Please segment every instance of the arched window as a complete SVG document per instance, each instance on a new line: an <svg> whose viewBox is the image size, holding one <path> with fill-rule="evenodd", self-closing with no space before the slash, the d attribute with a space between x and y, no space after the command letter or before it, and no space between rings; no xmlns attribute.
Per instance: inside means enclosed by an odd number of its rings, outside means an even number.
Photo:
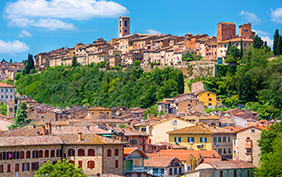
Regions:
<svg viewBox="0 0 282 177"><path fill-rule="evenodd" d="M57 151L57 155L56 153L57 157L61 157L61 150L59 148Z"/></svg>
<svg viewBox="0 0 282 177"><path fill-rule="evenodd" d="M15 151L14 154L14 159L19 159L19 151Z"/></svg>
<svg viewBox="0 0 282 177"><path fill-rule="evenodd" d="M88 152L88 156L95 156L95 150L93 149L89 149Z"/></svg>
<svg viewBox="0 0 282 177"><path fill-rule="evenodd" d="M51 150L51 157L55 157L55 150Z"/></svg>
<svg viewBox="0 0 282 177"><path fill-rule="evenodd" d="M49 157L49 150L45 150L45 157Z"/></svg>
<svg viewBox="0 0 282 177"><path fill-rule="evenodd" d="M111 149L108 149L107 152L107 156L110 157L111 155Z"/></svg>
<svg viewBox="0 0 282 177"><path fill-rule="evenodd" d="M95 162L93 161L88 161L87 163L87 167L93 169L91 168L95 168Z"/></svg>
<svg viewBox="0 0 282 177"><path fill-rule="evenodd" d="M38 153L38 157L41 158L43 157L43 151L41 149Z"/></svg>
<svg viewBox="0 0 282 177"><path fill-rule="evenodd" d="M28 150L26 153L26 158L30 158L31 154L30 150L29 152Z"/></svg>
<svg viewBox="0 0 282 177"><path fill-rule="evenodd" d="M21 151L19 157L20 159L24 159L24 151Z"/></svg>
<svg viewBox="0 0 282 177"><path fill-rule="evenodd" d="M114 154L115 152L115 156L118 156L119 154L119 150L117 149L116 148Z"/></svg>
<svg viewBox="0 0 282 177"><path fill-rule="evenodd" d="M68 156L74 156L75 154L75 150L73 149L69 149L68 152Z"/></svg>
<svg viewBox="0 0 282 177"><path fill-rule="evenodd" d="M7 159L13 159L13 152L8 152L7 155Z"/></svg>
<svg viewBox="0 0 282 177"><path fill-rule="evenodd" d="M85 156L85 152L84 149L79 149L78 152L78 156Z"/></svg>
<svg viewBox="0 0 282 177"><path fill-rule="evenodd" d="M38 158L38 151L36 150L35 149L32 153L32 158Z"/></svg>

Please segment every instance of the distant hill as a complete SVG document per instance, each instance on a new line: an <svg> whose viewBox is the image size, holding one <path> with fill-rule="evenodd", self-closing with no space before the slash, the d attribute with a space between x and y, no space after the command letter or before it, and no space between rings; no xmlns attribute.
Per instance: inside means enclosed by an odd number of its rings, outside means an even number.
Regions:
<svg viewBox="0 0 282 177"><path fill-rule="evenodd" d="M184 93L184 80L182 72L179 70L167 67L161 70L157 68L154 69L150 72L145 72L140 68L130 68L126 71L108 72L110 71L99 71L99 67L96 65L89 65L87 66L79 66L69 69L64 66L60 66L49 68L45 71L41 71L41 73L33 75L22 75L15 84L18 92L33 97L37 102L49 104L53 106L64 107L72 105L79 105L92 106L94 105L106 107L124 106L131 107L138 107L147 108L165 97L171 97Z"/></svg>

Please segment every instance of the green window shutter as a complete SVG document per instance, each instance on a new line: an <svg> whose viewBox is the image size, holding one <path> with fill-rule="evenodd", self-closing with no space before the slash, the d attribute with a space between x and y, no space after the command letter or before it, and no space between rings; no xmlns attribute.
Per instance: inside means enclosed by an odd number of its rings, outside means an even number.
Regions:
<svg viewBox="0 0 282 177"><path fill-rule="evenodd" d="M177 138L179 139L179 142L181 142L181 137Z"/></svg>
<svg viewBox="0 0 282 177"><path fill-rule="evenodd" d="M174 142L176 142L176 138L178 137L174 137Z"/></svg>
<svg viewBox="0 0 282 177"><path fill-rule="evenodd" d="M191 142L195 143L194 142L194 137L191 137Z"/></svg>
<svg viewBox="0 0 282 177"><path fill-rule="evenodd" d="M232 141L231 140L229 136L228 138L228 142Z"/></svg>
<svg viewBox="0 0 282 177"><path fill-rule="evenodd" d="M207 143L207 137L205 137L205 143Z"/></svg>
<svg viewBox="0 0 282 177"><path fill-rule="evenodd" d="M217 137L213 137L213 142L216 143L217 141Z"/></svg>
<svg viewBox="0 0 282 177"><path fill-rule="evenodd" d="M187 141L189 144L190 140L190 137L187 137Z"/></svg>
<svg viewBox="0 0 282 177"><path fill-rule="evenodd" d="M200 143L202 143L202 137L200 137Z"/></svg>

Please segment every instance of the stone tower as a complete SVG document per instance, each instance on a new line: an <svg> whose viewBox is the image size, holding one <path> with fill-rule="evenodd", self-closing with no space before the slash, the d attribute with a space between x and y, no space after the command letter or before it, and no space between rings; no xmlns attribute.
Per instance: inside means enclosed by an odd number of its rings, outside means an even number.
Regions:
<svg viewBox="0 0 282 177"><path fill-rule="evenodd" d="M243 37L244 38L251 38L252 34L251 27L251 23L247 23L247 24L240 25L239 28L239 35Z"/></svg>
<svg viewBox="0 0 282 177"><path fill-rule="evenodd" d="M122 37L130 34L130 19L129 17L121 16L123 17L119 17L119 29L118 27L119 31L119 38L121 38Z"/></svg>
<svg viewBox="0 0 282 177"><path fill-rule="evenodd" d="M219 22L221 23L217 24L217 42L228 40L236 37L236 25L234 23L226 22Z"/></svg>
<svg viewBox="0 0 282 177"><path fill-rule="evenodd" d="M13 101L9 101L8 103L7 101L7 116L10 117L14 118L14 117L15 112L14 114L15 109L14 111L15 107L15 103Z"/></svg>

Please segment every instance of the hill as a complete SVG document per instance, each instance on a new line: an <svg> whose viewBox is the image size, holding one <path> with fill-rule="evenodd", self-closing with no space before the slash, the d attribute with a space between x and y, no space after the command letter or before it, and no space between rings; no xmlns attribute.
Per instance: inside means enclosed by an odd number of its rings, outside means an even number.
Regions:
<svg viewBox="0 0 282 177"><path fill-rule="evenodd" d="M64 107L72 105L98 106L109 107L122 106L147 108L165 97L171 97L184 93L184 81L182 72L179 70L167 67L162 70L156 68L149 72L145 72L137 66L133 66L132 68L127 68L127 71L118 71L114 72L106 71L99 71L99 66L91 64L87 66L79 66L72 68L68 68L64 66L51 67L41 73L32 75L21 75L19 79L16 82L17 92L33 97L37 102L49 104L53 106Z"/></svg>

